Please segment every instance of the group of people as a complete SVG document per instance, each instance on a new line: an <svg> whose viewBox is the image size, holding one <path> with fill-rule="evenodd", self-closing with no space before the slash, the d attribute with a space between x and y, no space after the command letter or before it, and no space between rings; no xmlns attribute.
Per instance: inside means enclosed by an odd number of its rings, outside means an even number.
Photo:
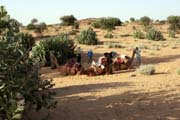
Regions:
<svg viewBox="0 0 180 120"><path fill-rule="evenodd" d="M139 66L141 63L141 52L137 46L135 49L135 56L136 62ZM80 47L78 47L76 51L76 53L77 63L81 63L82 53L82 51ZM91 64L93 59L93 54L94 56L92 49L89 49L87 53L87 57L88 59L87 63L90 64ZM117 56L117 53L115 52L113 52L115 57L116 54Z"/></svg>

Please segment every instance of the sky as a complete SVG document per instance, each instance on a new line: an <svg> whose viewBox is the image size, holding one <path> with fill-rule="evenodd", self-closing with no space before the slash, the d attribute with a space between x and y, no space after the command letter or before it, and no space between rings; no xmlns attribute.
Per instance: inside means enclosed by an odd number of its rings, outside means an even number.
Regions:
<svg viewBox="0 0 180 120"><path fill-rule="evenodd" d="M59 19L61 16L74 14L73 15L78 19L92 18L105 17L116 17L120 18L121 21L129 20L130 17L135 17L133 18L138 19L143 16L148 16L152 19L157 20L157 19L162 20L166 19L168 16L173 15L180 15L180 0L0 0L0 5L4 5L9 13L11 17L16 19L20 22L26 25L30 23L31 19L36 18L40 21L38 22L44 22L48 24L60 23Z"/></svg>

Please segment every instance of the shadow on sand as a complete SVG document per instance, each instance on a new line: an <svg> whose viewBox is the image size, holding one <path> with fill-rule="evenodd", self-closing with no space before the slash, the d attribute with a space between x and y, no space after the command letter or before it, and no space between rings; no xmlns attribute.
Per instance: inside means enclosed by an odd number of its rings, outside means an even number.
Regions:
<svg viewBox="0 0 180 120"><path fill-rule="evenodd" d="M172 90L167 90L155 92L146 92L142 90L135 90L131 89L134 85L128 82L114 82L110 83L98 84L78 85L72 86L54 89L53 91L57 92L56 100L59 102L56 109L50 111L51 116L50 119L53 120L178 120L180 117L180 95L174 94L172 93L177 90L170 89ZM42 117L48 111L44 110L43 112L39 113L32 113L35 120L40 120L40 116ZM103 94L107 89L111 89L112 93L108 93ZM123 87L129 90L128 91L122 92ZM115 89L121 91L119 92L113 93ZM102 93L98 95L98 92Z"/></svg>

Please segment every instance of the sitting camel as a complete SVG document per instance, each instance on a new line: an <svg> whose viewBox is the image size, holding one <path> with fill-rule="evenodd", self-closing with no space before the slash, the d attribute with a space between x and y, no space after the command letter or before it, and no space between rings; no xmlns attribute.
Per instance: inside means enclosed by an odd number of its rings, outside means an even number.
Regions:
<svg viewBox="0 0 180 120"><path fill-rule="evenodd" d="M112 60L112 53L104 53L104 56L100 57L98 61L98 63L97 65L94 61L92 64L89 68L84 70L84 74L88 75L89 76L95 76L99 75L112 74L112 70L111 65L113 61Z"/></svg>
<svg viewBox="0 0 180 120"><path fill-rule="evenodd" d="M77 63L73 60L69 62L64 65L65 74L68 75L78 75L83 74L84 70L83 66L81 64Z"/></svg>
<svg viewBox="0 0 180 120"><path fill-rule="evenodd" d="M126 55L122 55L118 56L113 60L112 67L113 71L122 70L126 70L131 68L132 66L130 65L132 65L135 54L136 51L134 50L133 49L132 56L130 57Z"/></svg>
<svg viewBox="0 0 180 120"><path fill-rule="evenodd" d="M71 61L66 63L63 68L65 74L67 75L71 75L82 74L84 70L83 66L81 64L77 63L73 60ZM54 54L54 51L51 51L50 54L51 66L53 66L55 68L60 69L60 67Z"/></svg>

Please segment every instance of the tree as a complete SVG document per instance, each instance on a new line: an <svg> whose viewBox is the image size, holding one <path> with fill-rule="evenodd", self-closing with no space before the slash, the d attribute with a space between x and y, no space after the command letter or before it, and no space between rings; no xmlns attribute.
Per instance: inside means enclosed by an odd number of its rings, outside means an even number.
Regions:
<svg viewBox="0 0 180 120"><path fill-rule="evenodd" d="M141 16L140 21L143 26L148 26L150 24L151 20L149 17L145 16L143 17L142 18Z"/></svg>
<svg viewBox="0 0 180 120"><path fill-rule="evenodd" d="M62 21L62 25L68 26L73 25L74 25L74 24L77 19L72 15L65 15L67 16L63 16L59 19Z"/></svg>
<svg viewBox="0 0 180 120"><path fill-rule="evenodd" d="M130 20L131 22L135 22L135 18L131 17Z"/></svg>
<svg viewBox="0 0 180 120"><path fill-rule="evenodd" d="M38 19L34 18L31 20L31 24L33 24L33 25L38 22Z"/></svg>
<svg viewBox="0 0 180 120"><path fill-rule="evenodd" d="M47 30L47 26L46 23L43 22L38 24L35 26L35 32L42 34L42 33L46 28Z"/></svg>

